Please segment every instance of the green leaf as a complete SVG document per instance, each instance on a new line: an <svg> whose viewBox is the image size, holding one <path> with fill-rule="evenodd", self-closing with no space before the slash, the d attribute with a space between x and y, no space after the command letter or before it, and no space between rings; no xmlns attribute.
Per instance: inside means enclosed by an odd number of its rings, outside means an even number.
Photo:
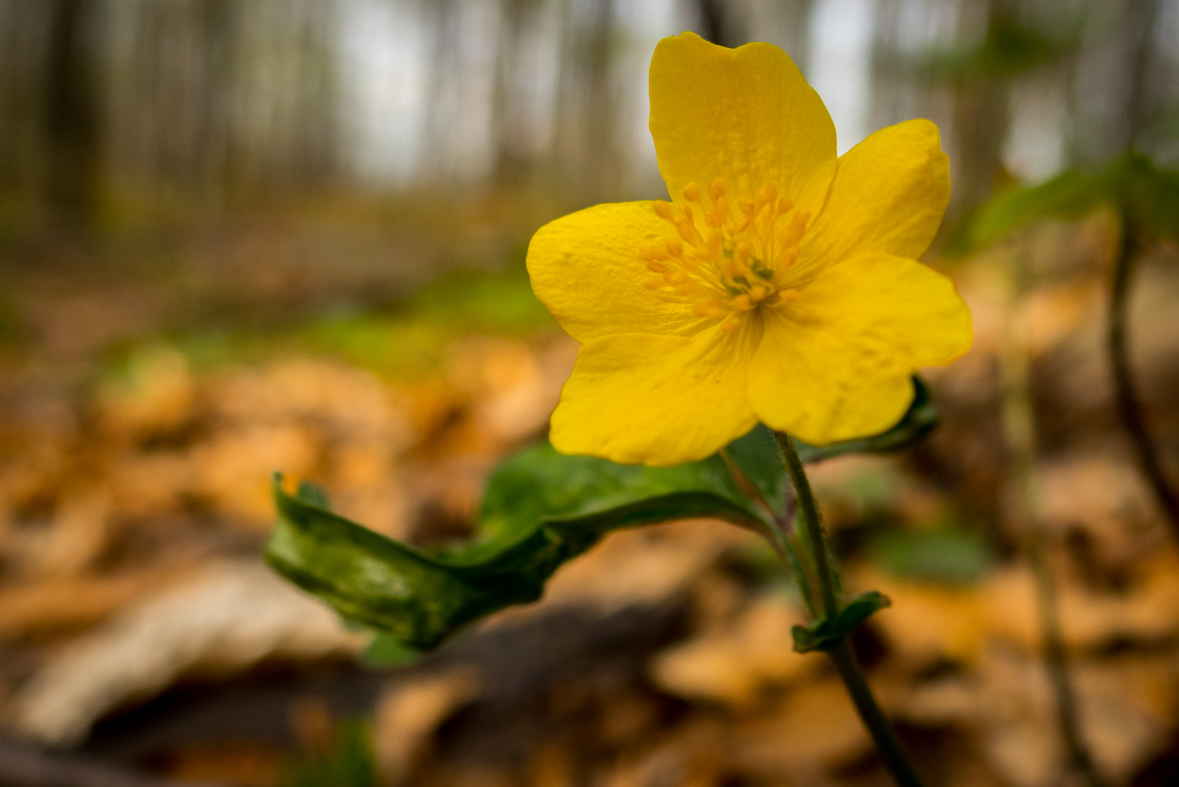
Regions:
<svg viewBox="0 0 1179 787"><path fill-rule="evenodd" d="M1179 173L1158 168L1144 155L1130 152L1117 159L1109 168L1104 177L1107 192L1115 195L1123 216L1133 224L1133 231L1141 232L1153 240L1179 240Z"/></svg>
<svg viewBox="0 0 1179 787"><path fill-rule="evenodd" d="M919 377L913 376L914 396L909 408L899 422L888 430L877 435L820 446L816 446L794 439L795 446L803 463L812 463L851 453L890 453L908 448L920 441L938 423L939 413L931 398L928 388Z"/></svg>
<svg viewBox="0 0 1179 787"><path fill-rule="evenodd" d="M1080 40L1081 24L1079 19L1066 20L1062 26L1059 19L1052 31L1022 23L1011 15L997 14L990 19L985 37L979 44L968 47L955 47L934 51L924 59L924 72L935 79L959 83L968 82L981 82L1012 77L1058 61L1075 50Z"/></svg>
<svg viewBox="0 0 1179 787"><path fill-rule="evenodd" d="M960 527L938 527L907 532L886 532L869 543L869 551L872 558L888 573L909 579L953 586L970 585L982 579L995 562L994 548L982 533Z"/></svg>
<svg viewBox="0 0 1179 787"><path fill-rule="evenodd" d="M806 625L796 625L791 628L795 652L804 653L816 650L824 650L834 647L855 628L873 614L891 605L890 598L877 591L869 591L854 598L840 610L834 620L824 617L819 618Z"/></svg>
<svg viewBox="0 0 1179 787"><path fill-rule="evenodd" d="M1108 198L1106 182L1103 178L1086 174L1076 170L1069 170L1052 179L1034 187L1014 187L1001 192L985 204L962 226L950 243L950 252L963 255L974 252L1029 224L1049 217L1066 218L1077 218L1092 210L1104 199Z"/></svg>
<svg viewBox="0 0 1179 787"><path fill-rule="evenodd" d="M960 254L971 253L1030 223L1047 218L1076 219L1103 204L1112 205L1132 226L1131 230L1155 240L1179 240L1179 172L1160 169L1145 155L1129 152L1112 161L1103 172L1093 175L1071 169L1040 185L1009 189L996 195L962 226L950 244L950 251Z"/></svg>
<svg viewBox="0 0 1179 787"><path fill-rule="evenodd" d="M725 451L740 471L777 515L784 515L786 508L786 503L789 492L789 483L778 447L772 431L763 424L758 424L753 430L727 446Z"/></svg>
<svg viewBox="0 0 1179 787"><path fill-rule="evenodd" d="M362 658L364 665L374 668L385 668L406 666L413 663L422 657L422 652L407 646L391 636L383 632L377 632L366 648Z"/></svg>
<svg viewBox="0 0 1179 787"><path fill-rule="evenodd" d="M769 527L754 504L740 492L720 457L672 468L625 466L594 458L564 456L545 443L508 459L491 476L482 507L477 539L459 549L433 554L384 537L302 498L286 494L276 477L274 493L279 519L267 550L267 559L280 574L333 606L343 616L387 633L404 646L422 650L433 648L469 623L507 606L538 600L546 581L561 564L586 551L610 530L694 517L715 517L768 535Z"/></svg>

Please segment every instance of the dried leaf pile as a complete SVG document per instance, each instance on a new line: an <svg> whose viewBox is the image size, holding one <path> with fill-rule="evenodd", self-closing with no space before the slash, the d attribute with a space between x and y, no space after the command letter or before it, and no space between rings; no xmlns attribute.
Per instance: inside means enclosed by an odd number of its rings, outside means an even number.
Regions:
<svg viewBox="0 0 1179 787"><path fill-rule="evenodd" d="M889 782L837 679L820 656L794 654L789 627L804 614L789 581L754 537L719 523L698 521L620 533L558 573L541 603L509 610L422 660L397 667L359 667L372 635L345 628L332 613L269 573L259 555L273 516L268 488L272 471L322 484L340 513L394 537L429 544L467 536L487 472L499 458L541 435L577 349L571 341L543 328L522 334L482 332L450 338L430 368L400 375L340 353L284 348L207 366L180 340L136 340L114 361L72 360L85 374L45 373L36 345L0 355L0 708L7 735L96 753L159 775L246 785L406 784L469 787L704 787L710 785L883 785ZM1025 529L1010 512L996 359L1012 309L1031 349L1040 454L1037 466L1038 515L1048 528L1085 735L1111 784L1165 784L1179 772L1179 551L1137 470L1114 413L1102 341L1107 223L1044 229L1023 249L1004 248L967 262L955 275L976 316L977 346L965 359L928 377L944 418L931 440L902 458L843 458L816 466L813 475L852 590L879 588L894 602L858 634L857 646L884 703L933 785L1051 787L1067 772L1040 648ZM1174 250L1163 250L1144 265L1131 328L1135 362L1157 438L1173 460L1179 441L1179 340L1170 306L1179 293ZM996 273L1014 253L1033 261L1033 286L1015 302ZM231 698L264 686L272 724L235 719ZM116 727L146 730L158 721L173 732L114 745ZM204 723L177 724L167 698L204 709ZM196 697L230 698L202 707Z"/></svg>

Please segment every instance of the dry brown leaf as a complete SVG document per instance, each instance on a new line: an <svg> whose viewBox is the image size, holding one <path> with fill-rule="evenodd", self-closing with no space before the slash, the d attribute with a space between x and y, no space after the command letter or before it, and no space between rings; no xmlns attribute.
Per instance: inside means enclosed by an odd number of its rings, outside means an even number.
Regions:
<svg viewBox="0 0 1179 787"><path fill-rule="evenodd" d="M479 696L482 684L480 673L474 667L464 666L397 682L386 689L379 699L373 722L373 748L381 772L394 783L401 783L427 745L433 732L456 711Z"/></svg>
<svg viewBox="0 0 1179 787"><path fill-rule="evenodd" d="M407 407L397 392L366 371L339 363L315 359L296 358L271 364L262 368L241 370L219 377L208 385L207 396L216 415L226 421L252 425L269 423L314 422L325 426L325 431L337 439L373 440L383 443L396 453L411 445L414 437Z"/></svg>
<svg viewBox="0 0 1179 787"><path fill-rule="evenodd" d="M794 652L791 626L803 619L796 605L782 598L764 597L753 602L728 631L711 633L675 646L657 655L651 665L652 675L658 686L672 694L688 698L704 699L739 707L751 706L767 686L784 684L805 677L822 664L822 659Z"/></svg>
<svg viewBox="0 0 1179 787"><path fill-rule="evenodd" d="M757 537L729 524L713 520L694 520L612 533L591 551L562 567L546 587L544 604L588 606L607 614L627 607L657 604L683 592L728 549Z"/></svg>
<svg viewBox="0 0 1179 787"><path fill-rule="evenodd" d="M106 577L58 579L7 588L0 592L0 641L10 641L17 638L91 626L146 593L183 577L183 571L172 564Z"/></svg>
<svg viewBox="0 0 1179 787"><path fill-rule="evenodd" d="M944 660L967 662L975 660L987 633L980 610L980 593L972 588L959 589L925 583L908 582L873 571L866 567L859 567L854 571L855 586L877 588L893 601L890 607L873 616L872 622L884 635L892 651L908 665L917 668Z"/></svg>
<svg viewBox="0 0 1179 787"><path fill-rule="evenodd" d="M196 398L196 387L185 357L173 348L156 346L139 351L128 361L126 374L101 383L95 394L96 419L106 433L121 439L141 437L177 428L192 417Z"/></svg>
<svg viewBox="0 0 1179 787"><path fill-rule="evenodd" d="M273 523L273 508L270 487L272 473L278 470L297 478L311 475L320 457L322 447L317 435L310 428L293 423L269 425L262 423L238 429L221 431L205 442L197 445L192 452L193 492L211 501L220 512L231 515L233 519L267 531Z"/></svg>
<svg viewBox="0 0 1179 787"><path fill-rule="evenodd" d="M777 778L787 773L803 782L822 782L827 771L865 755L872 750L872 744L841 683L836 677L828 675L819 681L796 689L785 695L779 708L762 717L736 722L731 752L733 764L744 773L763 778Z"/></svg>
<svg viewBox="0 0 1179 787"><path fill-rule="evenodd" d="M101 715L130 700L149 696L169 686L181 673L205 671L223 675L239 671L269 656L307 660L341 652L356 653L367 636L345 631L337 616L323 605L294 589L259 561L229 561L208 565L180 586L128 608L104 626L62 649L13 700L12 726L21 733L47 743L62 744L78 741Z"/></svg>

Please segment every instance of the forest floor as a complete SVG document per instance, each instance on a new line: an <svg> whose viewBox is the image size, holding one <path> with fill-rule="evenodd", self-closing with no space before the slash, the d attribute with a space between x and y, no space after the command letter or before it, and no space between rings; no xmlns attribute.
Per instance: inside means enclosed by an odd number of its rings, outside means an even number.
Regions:
<svg viewBox="0 0 1179 787"><path fill-rule="evenodd" d="M531 295L521 261L527 236L479 206L400 217L292 213L101 243L8 242L0 270L0 782L48 784L5 774L22 757L73 768L75 785L108 767L133 776L259 787L394 784L458 787L865 786L890 783L834 674L821 656L793 653L789 627L803 618L796 592L756 538L716 521L685 522L619 533L559 572L541 602L501 614L420 661L393 665L326 608L272 575L260 557L273 517L268 489L273 471L322 484L340 513L395 538L425 545L469 536L486 474L507 453L540 439L577 350ZM1029 353L1036 437L1035 517L1046 529L1085 736L1110 784L1163 785L1179 781L1179 550L1140 473L1115 412L1103 334L1112 225L1100 216L1079 225L1054 225L974 259L933 262L954 276L975 317L976 345L964 359L926 374L943 421L927 442L901 456L837 458L811 470L851 590L882 589L894 603L859 631L856 643L873 684L932 786L1050 787L1070 782L1043 661L1027 554L1028 526L1011 491L1000 369L1014 342ZM1132 359L1152 431L1179 483L1179 268L1175 249L1156 249L1143 261L1132 304ZM1015 262L1026 267L1018 293L1009 283Z"/></svg>

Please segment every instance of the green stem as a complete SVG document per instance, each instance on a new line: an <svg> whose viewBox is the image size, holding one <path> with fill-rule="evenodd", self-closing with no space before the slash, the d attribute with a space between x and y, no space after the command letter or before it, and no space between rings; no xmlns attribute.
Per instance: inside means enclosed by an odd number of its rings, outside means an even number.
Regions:
<svg viewBox="0 0 1179 787"><path fill-rule="evenodd" d="M873 739L889 771L898 787L921 787L921 783L909 757L893 726L882 711L874 696L848 639L844 637L827 654L841 677L863 723ZM824 615L834 621L840 610L834 570L828 559L827 544L814 496L802 462L790 437L784 433L774 432L786 470L794 486L803 523L807 533ZM798 576L800 584L806 581L805 577Z"/></svg>

